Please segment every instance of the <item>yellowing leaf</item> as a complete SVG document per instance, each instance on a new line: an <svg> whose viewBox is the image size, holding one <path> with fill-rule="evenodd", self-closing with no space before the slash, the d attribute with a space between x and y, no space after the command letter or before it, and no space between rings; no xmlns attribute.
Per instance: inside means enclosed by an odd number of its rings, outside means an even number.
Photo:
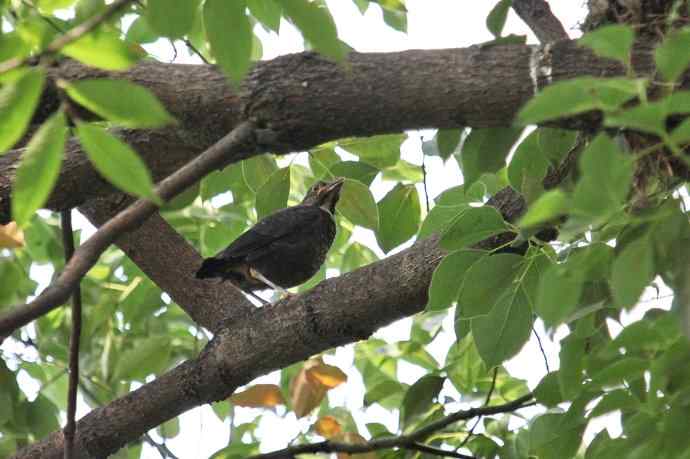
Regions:
<svg viewBox="0 0 690 459"><path fill-rule="evenodd" d="M324 416L319 419L314 425L314 429L317 433L325 438L329 439L337 435L341 434L342 430L340 423L332 416Z"/></svg>
<svg viewBox="0 0 690 459"><path fill-rule="evenodd" d="M321 363L314 366L307 370L307 377L320 383L328 389L334 388L346 381L347 381L347 375L337 367Z"/></svg>
<svg viewBox="0 0 690 459"><path fill-rule="evenodd" d="M310 369L324 363L319 359L309 359L304 365L297 375L291 382L290 393L291 402L295 413L298 419L306 415L319 405L325 396L327 389L324 385L314 378L309 378L307 373Z"/></svg>
<svg viewBox="0 0 690 459"><path fill-rule="evenodd" d="M6 225L0 225L0 248L18 248L24 246L24 235L22 231L18 226L16 222L12 221Z"/></svg>
<svg viewBox="0 0 690 459"><path fill-rule="evenodd" d="M256 384L241 392L235 394L230 397L230 401L236 405L246 407L273 407L280 404L285 404L283 397L278 386L273 384Z"/></svg>

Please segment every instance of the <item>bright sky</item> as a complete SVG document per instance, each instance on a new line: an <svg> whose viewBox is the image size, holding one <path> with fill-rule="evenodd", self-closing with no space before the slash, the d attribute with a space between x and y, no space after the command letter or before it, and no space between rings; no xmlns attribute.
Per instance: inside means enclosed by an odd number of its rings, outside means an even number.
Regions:
<svg viewBox="0 0 690 459"><path fill-rule="evenodd" d="M328 4L336 21L340 38L360 52L450 48L463 47L490 40L491 36L485 26L485 18L495 1L407 0L409 33L405 35L387 27L381 17L380 8L373 3L363 17L352 1L329 0ZM182 434L166 443L179 458L205 458L228 444L229 425L220 422L208 405L180 416ZM335 355L325 357L326 362L339 366L348 373L349 381L329 393L331 405L344 407L355 412L361 432L365 432L364 423L381 422L394 432L397 426L397 416L375 406L362 411L364 387L358 373L350 370L353 360L353 345L337 348ZM305 432L314 421L313 416L297 421L291 413L285 420L270 414L263 417L257 434L264 440L263 451L281 449L301 431ZM534 336L520 354L505 365L512 375L527 380L530 388L534 388L546 372L543 359ZM280 35L266 32L257 25L257 32L263 43L264 59L303 50L302 37L290 24L282 22ZM431 199L447 188L462 183L462 176L454 161L445 166L439 158L428 158L426 164L429 176L429 192ZM584 0L551 0L551 7L573 38L579 36L577 25L584 17ZM445 331L427 348L441 364L454 339L452 315L444 323ZM431 137L434 131L408 132L409 138L403 146L403 157L412 163L421 164L421 139ZM567 333L561 330L549 338L538 321L536 328L541 337L551 368L558 368L558 340ZM405 319L377 332L375 336L391 341L408 339L410 319ZM529 43L536 43L536 38L511 10L504 33L527 34ZM400 361L398 378L409 385L425 373L419 367ZM235 424L251 421L264 411L237 407ZM163 61L172 59L172 49L164 42L147 48ZM381 254L370 231L356 231L355 237ZM394 184L377 181L372 188L377 199L383 196ZM177 62L199 63L197 57L188 55L181 44ZM152 459L161 457L155 449L145 444L143 458ZM50 273L43 269L32 270L32 276L45 283ZM275 372L254 382L279 383L279 372ZM93 230L82 218L76 223L88 236ZM444 389L444 394L457 397L449 382ZM89 408L83 402L79 407L78 417L85 415ZM633 318L638 319L646 308L637 308ZM153 438L161 439L152 431Z"/></svg>

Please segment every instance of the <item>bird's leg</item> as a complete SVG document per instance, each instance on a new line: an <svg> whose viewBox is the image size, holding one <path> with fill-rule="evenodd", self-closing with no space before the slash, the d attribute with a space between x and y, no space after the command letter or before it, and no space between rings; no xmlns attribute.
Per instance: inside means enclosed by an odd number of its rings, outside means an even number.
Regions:
<svg viewBox="0 0 690 459"><path fill-rule="evenodd" d="M288 292L283 288L274 283L269 280L259 272L253 268L250 268L249 270L252 277L261 281L276 291L277 291L283 295L289 296L289 292Z"/></svg>

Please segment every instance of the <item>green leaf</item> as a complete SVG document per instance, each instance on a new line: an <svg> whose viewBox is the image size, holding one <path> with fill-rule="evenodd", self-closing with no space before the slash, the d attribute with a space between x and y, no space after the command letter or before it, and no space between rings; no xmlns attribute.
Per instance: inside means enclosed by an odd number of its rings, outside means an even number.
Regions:
<svg viewBox="0 0 690 459"><path fill-rule="evenodd" d="M348 272L378 260L377 255L369 248L357 242L352 242L348 246L342 259L341 268L340 267L342 273Z"/></svg>
<svg viewBox="0 0 690 459"><path fill-rule="evenodd" d="M253 34L249 19L245 13L246 5L244 0L206 0L203 9L203 17L207 38L214 56L220 67L233 83L237 84L243 79L250 67L251 61ZM232 39L229 39L228 31L232 31Z"/></svg>
<svg viewBox="0 0 690 459"><path fill-rule="evenodd" d="M172 348L170 338L166 336L153 336L148 338L138 339L134 346L123 352L119 357L114 371L113 378L114 381L132 380L137 380L141 381L150 374L154 374L163 370L168 366Z"/></svg>
<svg viewBox="0 0 690 459"><path fill-rule="evenodd" d="M328 144L316 148L310 151L308 156L309 162L309 166L313 172L314 176L320 178L324 177L328 180L335 176L331 173L330 169L334 164L340 161L340 156L336 153L333 145Z"/></svg>
<svg viewBox="0 0 690 459"><path fill-rule="evenodd" d="M488 30L496 37L499 38L503 29L507 18L508 12L512 4L512 0L500 0L492 9L486 19L486 25Z"/></svg>
<svg viewBox="0 0 690 459"><path fill-rule="evenodd" d="M564 401L559 385L558 372L551 372L545 375L534 390L535 399L539 403L548 407L553 407Z"/></svg>
<svg viewBox="0 0 690 459"><path fill-rule="evenodd" d="M189 32L194 22L198 5L198 1L188 0L147 0L146 18L152 29L161 35L171 38L179 38Z"/></svg>
<svg viewBox="0 0 690 459"><path fill-rule="evenodd" d="M436 143L439 154L443 159L445 161L455 152L460 143L462 133L464 129L439 129L434 139Z"/></svg>
<svg viewBox="0 0 690 459"><path fill-rule="evenodd" d="M567 400L573 400L579 395L582 390L584 360L587 342L574 334L570 334L561 341L561 348L559 353L559 357L561 366L558 373L559 383L562 395Z"/></svg>
<svg viewBox="0 0 690 459"><path fill-rule="evenodd" d="M166 110L157 98L147 89L141 86L124 80L104 79L86 79L70 83L64 83L63 87L73 100L103 118L126 127L135 128L152 128L159 127L174 121L172 117Z"/></svg>
<svg viewBox="0 0 690 459"><path fill-rule="evenodd" d="M263 25L267 28L277 33L279 32L280 22L282 14L282 6L274 0L247 0L247 5L252 15Z"/></svg>
<svg viewBox="0 0 690 459"><path fill-rule="evenodd" d="M60 53L80 61L86 64L107 70L125 70L134 65L139 58L143 55L143 51L139 51L133 46L120 39L119 34L113 31L107 30L96 30L65 46Z"/></svg>
<svg viewBox="0 0 690 459"><path fill-rule="evenodd" d="M391 10L387 8L383 8L383 18L385 23L392 28L398 31L403 33L407 33L407 15L406 11Z"/></svg>
<svg viewBox="0 0 690 459"><path fill-rule="evenodd" d="M424 239L436 233L443 233L452 221L469 208L469 204L447 205L436 204L427 215L423 222L418 235L418 239Z"/></svg>
<svg viewBox="0 0 690 459"><path fill-rule="evenodd" d="M460 155L462 170L465 181L465 186L469 187L473 183L484 173L495 173L505 166L505 161L513 145L522 133L522 128L491 128L487 129L472 129L464 143Z"/></svg>
<svg viewBox="0 0 690 459"><path fill-rule="evenodd" d="M342 161L332 165L330 171L334 177L343 177L359 181L368 187L372 182L378 173L378 169L365 162L357 161Z"/></svg>
<svg viewBox="0 0 690 459"><path fill-rule="evenodd" d="M350 179L346 179L341 191L337 208L351 223L375 230L379 227L379 219L378 208L369 188L360 182Z"/></svg>
<svg viewBox="0 0 690 459"><path fill-rule="evenodd" d="M589 416L591 418L597 417L611 412L620 410L627 411L637 410L640 404L638 400L631 395L626 389L616 389L604 395L600 401L592 410Z"/></svg>
<svg viewBox="0 0 690 459"><path fill-rule="evenodd" d="M390 409L399 407L402 401L406 386L397 381L391 379L387 379L367 391L364 396L363 405L367 407L375 403L379 404L385 408Z"/></svg>
<svg viewBox="0 0 690 459"><path fill-rule="evenodd" d="M523 257L513 254L500 253L490 256L481 258L470 267L465 276L458 300L458 309L462 317L469 318L489 314L496 304L513 285L514 280L518 273Z"/></svg>
<svg viewBox="0 0 690 459"><path fill-rule="evenodd" d="M151 177L146 165L130 147L100 127L83 123L77 123L77 132L80 142L97 171L118 188L131 194L148 199L157 203L161 202L159 197L155 194Z"/></svg>
<svg viewBox="0 0 690 459"><path fill-rule="evenodd" d="M26 419L30 429L36 438L43 438L55 430L60 428L58 417L59 411L57 407L46 397L39 393L36 399L32 402L28 402L26 414Z"/></svg>
<svg viewBox="0 0 690 459"><path fill-rule="evenodd" d="M487 366L492 367L498 365L517 354L529 338L531 332L533 320L529 300L521 288L511 292L507 292L497 300L490 312L486 315L472 318L471 323L472 332L479 354ZM466 278L465 286L471 285Z"/></svg>
<svg viewBox="0 0 690 459"><path fill-rule="evenodd" d="M241 161L242 176L246 185L255 194L274 172L279 169L275 160L271 155L264 154Z"/></svg>
<svg viewBox="0 0 690 459"><path fill-rule="evenodd" d="M405 138L404 134L391 134L362 138L354 139L339 143L340 147L358 156L362 160L381 169L394 166L398 161L400 157L400 147Z"/></svg>
<svg viewBox="0 0 690 459"><path fill-rule="evenodd" d="M169 420L160 425L156 429L157 434L165 439L171 439L176 437L180 432L179 417L174 418Z"/></svg>
<svg viewBox="0 0 690 459"><path fill-rule="evenodd" d="M434 400L438 395L446 378L432 375L426 375L419 379L409 388L404 397L401 409L401 425L408 426L414 419L423 414L430 408Z"/></svg>
<svg viewBox="0 0 690 459"><path fill-rule="evenodd" d="M653 246L647 237L641 237L625 246L621 252L614 260L612 270L611 285L614 301L617 307L629 307L635 305L643 292L646 286L650 284L654 278L655 272L653 260Z"/></svg>
<svg viewBox="0 0 690 459"><path fill-rule="evenodd" d="M378 244L386 253L409 239L417 233L421 217L421 209L416 188L412 185L404 185L398 184L378 203L379 225L376 235Z"/></svg>
<svg viewBox="0 0 690 459"><path fill-rule="evenodd" d="M690 29L684 28L677 30L671 30L665 35L664 40L657 48L655 52L655 59L657 67L667 81L672 82L676 81L687 68L690 63L690 55L686 52L690 47Z"/></svg>
<svg viewBox="0 0 690 459"><path fill-rule="evenodd" d="M551 164L558 165L561 161L574 146L577 141L578 135L578 131L570 130L542 127L536 130L537 136L538 144L543 156L551 161Z"/></svg>
<svg viewBox="0 0 690 459"><path fill-rule="evenodd" d="M662 136L666 131L665 122L668 114L666 106L661 103L644 103L617 113L607 114L605 121L605 126L620 127L625 127Z"/></svg>
<svg viewBox="0 0 690 459"><path fill-rule="evenodd" d="M629 65L631 47L634 41L634 33L630 26L621 24L613 24L600 27L587 33L577 41L579 44L589 47L599 56L617 60L626 65Z"/></svg>
<svg viewBox="0 0 690 459"><path fill-rule="evenodd" d="M547 413L538 417L531 422L529 429L529 447L530 453L535 455L541 459L561 459L574 457L580 446L583 434L586 426L585 422L574 424L569 423L567 414L563 413Z"/></svg>
<svg viewBox="0 0 690 459"><path fill-rule="evenodd" d="M569 209L569 198L564 192L559 189L555 189L547 192L540 196L537 201L531 204L524 216L520 220L518 225L522 228L533 228L556 218L567 213Z"/></svg>
<svg viewBox="0 0 690 459"><path fill-rule="evenodd" d="M614 110L627 101L637 96L643 81L619 78L609 78L580 77L549 85L532 98L521 110L518 115L519 122L525 125L530 124L538 124L551 119L564 117L597 109L606 110Z"/></svg>
<svg viewBox="0 0 690 459"><path fill-rule="evenodd" d="M150 25L149 25L145 16L140 16L136 19L135 19L128 29L125 37L127 41L142 44L152 43L159 39L159 36L152 30Z"/></svg>
<svg viewBox="0 0 690 459"><path fill-rule="evenodd" d="M14 82L5 84L0 90L0 155L13 146L24 134L40 98L45 80L45 74L39 69L23 70L21 76Z"/></svg>
<svg viewBox="0 0 690 459"><path fill-rule="evenodd" d="M501 215L494 207L488 206L481 207L470 207L462 213L455 219L444 233L441 240L441 246L447 250L455 250L464 248L481 241L493 235L501 233L508 229Z"/></svg>
<svg viewBox="0 0 690 459"><path fill-rule="evenodd" d="M348 53L348 49L338 38L335 24L328 9L325 4L320 1L293 0L283 2L282 5L285 16L289 18L301 32L305 39L313 46L315 50L326 56L338 61L344 60Z"/></svg>
<svg viewBox="0 0 690 459"><path fill-rule="evenodd" d="M544 192L543 181L550 165L548 157L543 154L539 144L540 130L535 130L528 137L523 140L517 148L508 166L508 178L512 187L521 193L525 198L528 204L533 202Z"/></svg>
<svg viewBox="0 0 690 459"><path fill-rule="evenodd" d="M44 205L58 178L61 164L66 136L66 123L64 113L59 111L43 124L35 134L29 143L27 149L24 153L13 184L11 201L12 207L12 217L20 227L25 226L37 210Z"/></svg>
<svg viewBox="0 0 690 459"><path fill-rule="evenodd" d="M398 182L418 183L423 181L423 174L422 167L401 159L394 166L384 169L382 176L383 180Z"/></svg>
<svg viewBox="0 0 690 459"><path fill-rule="evenodd" d="M578 182L573 195L572 211L590 217L605 217L610 213L618 210L627 197L634 171L634 166L630 157L622 153L614 142L606 134L599 134L590 144L581 155L579 163L582 176Z"/></svg>
<svg viewBox="0 0 690 459"><path fill-rule="evenodd" d="M561 265L554 265L546 271L539 284L536 306L537 312L547 326L555 326L561 323L573 312L579 301L583 286L583 280L579 274L566 269Z"/></svg>
<svg viewBox="0 0 690 459"><path fill-rule="evenodd" d="M468 269L478 260L487 253L475 250L458 250L447 255L435 270L433 274L431 283L429 287L429 299L426 308L427 311L441 310L450 307L456 300L462 286L464 276Z"/></svg>
<svg viewBox="0 0 690 459"><path fill-rule="evenodd" d="M649 367L650 362L645 359L637 357L628 357L619 360L605 367L599 371L592 374L592 384L596 386L610 386L622 383L626 381L630 382L643 377L645 372Z"/></svg>
<svg viewBox="0 0 690 459"><path fill-rule="evenodd" d="M261 219L279 209L286 207L290 191L290 166L280 169L271 175L268 179L259 189L256 196L256 208L258 219Z"/></svg>

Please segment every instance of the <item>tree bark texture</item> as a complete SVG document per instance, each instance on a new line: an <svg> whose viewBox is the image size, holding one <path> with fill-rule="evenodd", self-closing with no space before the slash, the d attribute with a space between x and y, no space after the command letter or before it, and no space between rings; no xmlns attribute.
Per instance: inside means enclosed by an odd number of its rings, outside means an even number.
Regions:
<svg viewBox="0 0 690 459"><path fill-rule="evenodd" d="M623 74L623 67L614 61L598 58L571 40L550 45L548 55L552 75L535 82L530 70L537 47L524 45L476 46L461 49L415 50L392 53L352 53L346 63L336 64L311 53L292 54L257 64L246 80L239 97L228 88L222 75L214 67L144 62L129 71L115 74L90 69L68 60L51 70L50 77L71 80L103 76L122 78L142 84L153 91L180 122L176 127L143 131L121 130L120 135L144 158L156 180L162 179L210 146L244 118L255 121L264 128L260 141L275 153L300 151L330 140L353 136L365 136L418 128L489 127L510 125L520 107L534 94L536 87L582 75L610 76ZM92 198L114 191L93 169L76 141L72 140L68 146L60 178L46 206L54 210L75 207ZM0 157L0 224L10 219L10 190L20 153L20 148ZM654 69L650 49L641 48L632 56L637 73L649 76ZM38 121L57 106L57 95L50 84L37 115Z"/></svg>

